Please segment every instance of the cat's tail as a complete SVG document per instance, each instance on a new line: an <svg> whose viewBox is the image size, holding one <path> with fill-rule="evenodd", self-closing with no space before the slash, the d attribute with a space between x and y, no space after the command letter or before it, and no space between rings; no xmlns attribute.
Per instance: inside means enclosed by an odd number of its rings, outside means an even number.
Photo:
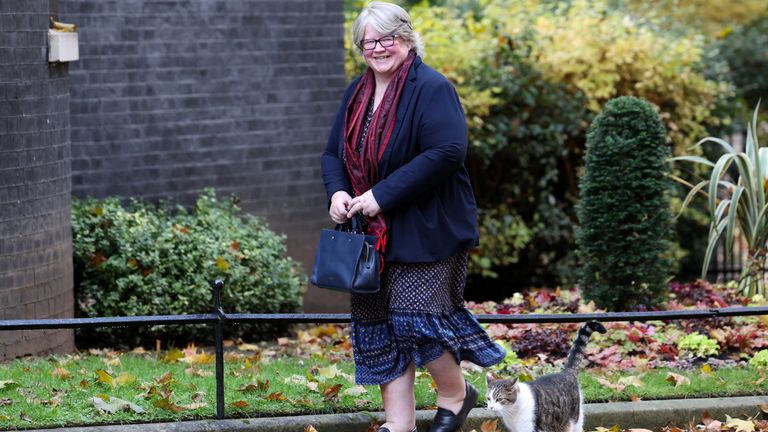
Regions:
<svg viewBox="0 0 768 432"><path fill-rule="evenodd" d="M599 322L593 320L587 322L579 331L568 354L565 369L578 370L580 364L584 357L584 350L592 333L596 331L602 334L606 333L605 327Z"/></svg>

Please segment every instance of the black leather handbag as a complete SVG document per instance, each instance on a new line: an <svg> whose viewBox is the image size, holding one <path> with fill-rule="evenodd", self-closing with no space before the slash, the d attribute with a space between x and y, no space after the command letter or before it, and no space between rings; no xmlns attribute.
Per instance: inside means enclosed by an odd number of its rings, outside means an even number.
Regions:
<svg viewBox="0 0 768 432"><path fill-rule="evenodd" d="M316 252L311 278L311 282L318 287L346 292L362 294L375 293L379 291L380 283L380 254L375 248L377 237L364 234L359 216L355 216L348 223L336 225L336 230L322 229Z"/></svg>

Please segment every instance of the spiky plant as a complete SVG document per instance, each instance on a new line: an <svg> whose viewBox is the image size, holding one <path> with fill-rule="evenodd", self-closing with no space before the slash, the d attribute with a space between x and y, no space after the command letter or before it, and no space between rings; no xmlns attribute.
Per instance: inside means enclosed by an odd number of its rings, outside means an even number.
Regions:
<svg viewBox="0 0 768 432"><path fill-rule="evenodd" d="M725 153L714 162L700 156L681 156L670 159L674 161L687 161L706 166L710 170L709 177L695 185L677 176L672 177L691 188L681 208L681 213L698 193L707 197L710 218L710 227L707 247L700 277L705 278L712 255L719 240L725 232L726 250L732 252L734 238L742 235L748 247L747 259L740 276L739 285L743 294L750 296L757 294L765 295L765 278L768 235L768 209L766 197L768 190L768 148L759 146L756 124L758 119L759 101L753 113L752 122L748 122L745 151L738 151L725 140L714 137L707 137L698 142L694 148L708 142L716 143ZM733 164L736 169L732 171L733 176L728 172Z"/></svg>

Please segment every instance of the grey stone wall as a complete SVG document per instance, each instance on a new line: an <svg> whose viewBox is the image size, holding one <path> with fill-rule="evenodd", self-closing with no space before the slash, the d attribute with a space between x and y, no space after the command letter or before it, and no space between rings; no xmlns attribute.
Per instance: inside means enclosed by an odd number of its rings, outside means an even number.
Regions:
<svg viewBox="0 0 768 432"><path fill-rule="evenodd" d="M343 0L60 0L60 18L79 24L81 60L70 69L71 95L72 186L75 196L136 196L152 199L171 197L189 204L201 189L212 185L222 194L234 193L241 198L243 210L266 217L273 229L288 235L289 253L310 269L319 228L329 225L318 160L344 87ZM347 299L311 288L304 302L307 310L344 310Z"/></svg>
<svg viewBox="0 0 768 432"><path fill-rule="evenodd" d="M41 0L1 0L0 5L0 320L73 317L70 205L69 83L67 64L48 64L47 59L47 40L48 16L56 14L57 1ZM48 331L0 332L0 359L49 351L70 351L74 348L72 330Z"/></svg>

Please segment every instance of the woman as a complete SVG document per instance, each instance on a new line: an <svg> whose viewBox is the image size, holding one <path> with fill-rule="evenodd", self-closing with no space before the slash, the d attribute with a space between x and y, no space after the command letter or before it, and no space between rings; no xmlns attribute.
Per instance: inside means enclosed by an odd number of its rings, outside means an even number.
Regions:
<svg viewBox="0 0 768 432"><path fill-rule="evenodd" d="M464 359L486 367L502 361L506 352L491 340L464 306L463 293L466 277L467 251L477 246L476 206L464 160L467 149L467 130L463 111L453 85L443 76L422 62L423 48L418 34L413 31L409 15L400 6L374 1L361 11L352 28L353 41L369 67L346 90L322 158L323 179L330 203L329 214L334 223L343 223L357 214L362 215L369 234L377 235L384 262L380 293L364 295L352 294L352 338L357 384L380 385L386 419L379 432L415 432L414 368L425 366L437 384L437 411L431 430L435 432L458 431L478 398L477 389L463 379L459 362Z"/></svg>

